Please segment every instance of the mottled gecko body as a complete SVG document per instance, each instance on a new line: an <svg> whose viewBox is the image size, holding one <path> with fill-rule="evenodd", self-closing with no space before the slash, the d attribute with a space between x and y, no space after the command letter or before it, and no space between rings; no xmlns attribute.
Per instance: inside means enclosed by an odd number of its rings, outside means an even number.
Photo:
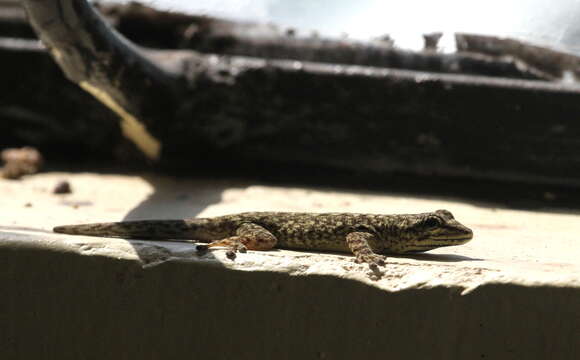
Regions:
<svg viewBox="0 0 580 360"><path fill-rule="evenodd" d="M159 240L184 239L210 243L206 245L198 245L198 250L204 250L209 247L224 246L229 249L228 256L233 258L236 251L255 250L266 250L277 248L330 251L354 253L357 262L367 262L373 266L384 265L384 254L392 253L399 254L425 251L439 247L465 244L473 235L471 230L455 220L452 214L446 209L428 213L390 215L343 213L251 212L208 218L195 218L179 220L149 220L58 226L54 228L55 232L65 234Z"/></svg>

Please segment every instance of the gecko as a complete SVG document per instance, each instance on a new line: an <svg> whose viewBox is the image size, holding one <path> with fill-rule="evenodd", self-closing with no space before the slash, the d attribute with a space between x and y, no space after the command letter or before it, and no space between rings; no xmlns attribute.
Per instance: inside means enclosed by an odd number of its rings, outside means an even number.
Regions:
<svg viewBox="0 0 580 360"><path fill-rule="evenodd" d="M58 226L54 227L54 232L63 234L150 240L187 240L208 243L196 247L198 251L202 252L214 247L226 247L228 258L234 259L236 252L246 252L246 250L269 250L275 248L317 251L328 251L354 254L356 263L367 263L373 268L385 265L386 254L403 254L421 252L445 246L461 245L471 240L473 236L472 230L458 222L448 210L438 210L428 213L384 215L378 214L340 213L257 212L250 212L220 216L211 218L194 218L175 220L143 220Z"/></svg>

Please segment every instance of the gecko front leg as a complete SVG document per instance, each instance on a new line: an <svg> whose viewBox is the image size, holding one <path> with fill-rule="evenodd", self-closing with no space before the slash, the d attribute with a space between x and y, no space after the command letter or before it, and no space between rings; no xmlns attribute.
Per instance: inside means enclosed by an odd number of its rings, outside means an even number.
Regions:
<svg viewBox="0 0 580 360"><path fill-rule="evenodd" d="M233 259L235 258L235 253L240 252L245 253L247 249L252 250L269 250L275 247L277 239L270 231L259 225L251 223L244 223L237 228L236 232L236 236L232 236L224 239L213 241L206 245L197 245L197 251L204 251L211 247L223 246L229 249L226 254L228 258Z"/></svg>
<svg viewBox="0 0 580 360"><path fill-rule="evenodd" d="M371 269L374 270L378 269L378 266L384 266L386 258L385 256L374 253L369 243L371 241L375 239L375 235L367 232L351 232L346 237L346 243L355 256L355 262L360 263L368 263Z"/></svg>

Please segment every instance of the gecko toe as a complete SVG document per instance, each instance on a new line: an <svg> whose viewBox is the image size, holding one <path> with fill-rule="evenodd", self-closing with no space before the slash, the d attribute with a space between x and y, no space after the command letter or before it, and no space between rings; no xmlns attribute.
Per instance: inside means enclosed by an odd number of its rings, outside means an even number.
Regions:
<svg viewBox="0 0 580 360"><path fill-rule="evenodd" d="M375 269L379 267L380 266L382 267L386 265L386 257L381 255L373 254L366 254L364 255L358 256L355 258L355 262L360 264L361 263L368 263L371 268L371 269Z"/></svg>
<svg viewBox="0 0 580 360"><path fill-rule="evenodd" d="M226 253L226 257L231 260L234 260L236 257L236 252L233 250L227 250Z"/></svg>

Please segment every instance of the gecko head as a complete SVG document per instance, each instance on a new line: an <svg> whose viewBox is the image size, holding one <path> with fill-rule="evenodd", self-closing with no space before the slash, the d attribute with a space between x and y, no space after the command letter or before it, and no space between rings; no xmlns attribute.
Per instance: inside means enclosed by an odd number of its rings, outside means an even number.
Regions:
<svg viewBox="0 0 580 360"><path fill-rule="evenodd" d="M391 250L397 253L404 253L423 252L439 247L459 245L464 244L471 240L473 236L472 230L458 222L448 210L438 210L434 212L419 214L409 218L405 223L403 229L399 229L401 235L399 239L392 241Z"/></svg>

